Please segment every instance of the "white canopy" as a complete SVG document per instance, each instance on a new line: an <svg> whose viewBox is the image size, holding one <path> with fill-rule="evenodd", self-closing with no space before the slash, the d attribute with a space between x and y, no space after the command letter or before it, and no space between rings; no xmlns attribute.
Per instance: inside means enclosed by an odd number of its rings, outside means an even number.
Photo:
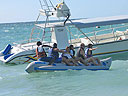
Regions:
<svg viewBox="0 0 128 96"><path fill-rule="evenodd" d="M128 23L128 15L122 15L124 16L119 16L105 17L96 18L88 19L78 19L72 20L73 24L68 21L67 21L66 25L71 25L75 24L78 28L85 28L99 26L111 25L115 24ZM63 26L63 22L53 22L55 23L50 23L46 26L48 27L52 27ZM35 24L40 27L44 27L45 24Z"/></svg>

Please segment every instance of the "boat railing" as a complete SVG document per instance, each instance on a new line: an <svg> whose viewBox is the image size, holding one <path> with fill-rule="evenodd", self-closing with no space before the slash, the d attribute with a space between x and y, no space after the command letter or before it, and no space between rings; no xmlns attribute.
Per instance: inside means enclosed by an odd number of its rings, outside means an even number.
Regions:
<svg viewBox="0 0 128 96"><path fill-rule="evenodd" d="M118 31L119 28L124 28L128 29L128 25L123 25L125 26L122 26L111 28L104 29L96 31L95 30L91 32L85 34L93 41L93 42L97 44L100 43L107 42L116 41L124 39L128 39L128 30L124 31ZM84 35L82 34L81 34L77 37L80 38ZM104 32L105 31L112 31L108 33ZM120 39L120 37L122 37L123 35L124 37ZM105 33L99 34L102 32L103 32Z"/></svg>
<svg viewBox="0 0 128 96"><path fill-rule="evenodd" d="M40 41L42 39L38 38L33 38L33 40L32 38L30 42L30 39L26 40L18 41L13 43L14 45L21 44L21 45L29 43L36 41Z"/></svg>
<svg viewBox="0 0 128 96"><path fill-rule="evenodd" d="M33 49L36 44L36 42L42 40L39 38L33 38L35 39L31 39L31 43L29 39L27 40L18 41L13 43L13 45L25 50L23 47L28 47L32 49Z"/></svg>
<svg viewBox="0 0 128 96"><path fill-rule="evenodd" d="M37 40L36 42L28 43L21 44L13 43L16 44L17 47L24 50L33 49L35 49L37 45L36 44ZM49 41L47 42L42 42L44 46L45 44L51 46L54 45L52 44L54 43Z"/></svg>

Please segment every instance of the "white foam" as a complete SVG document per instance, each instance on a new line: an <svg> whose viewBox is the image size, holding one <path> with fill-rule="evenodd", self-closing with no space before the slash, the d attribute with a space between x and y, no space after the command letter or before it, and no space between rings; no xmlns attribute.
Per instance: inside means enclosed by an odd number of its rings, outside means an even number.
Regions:
<svg viewBox="0 0 128 96"><path fill-rule="evenodd" d="M11 29L14 29L14 27L11 27Z"/></svg>
<svg viewBox="0 0 128 96"><path fill-rule="evenodd" d="M0 80L4 78L0 77Z"/></svg>
<svg viewBox="0 0 128 96"><path fill-rule="evenodd" d="M5 32L9 32L9 30L4 30Z"/></svg>

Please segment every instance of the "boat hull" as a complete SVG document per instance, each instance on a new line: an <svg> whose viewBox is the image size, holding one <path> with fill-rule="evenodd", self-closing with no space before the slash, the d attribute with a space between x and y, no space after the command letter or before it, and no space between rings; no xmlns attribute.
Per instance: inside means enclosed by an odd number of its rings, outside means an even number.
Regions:
<svg viewBox="0 0 128 96"><path fill-rule="evenodd" d="M36 45L34 45L35 43L26 43L28 44L23 44L19 47L18 45L14 46L12 46L9 44L4 48L6 49L3 49L0 53L0 61L4 62L5 63L11 63L20 64L23 63L21 64L28 62L26 63L30 62L38 60L37 59L35 55L36 55L35 49L36 51ZM10 50L8 46L9 45L11 46ZM32 45L34 46L30 45L32 46L29 45L32 44L34 44Z"/></svg>
<svg viewBox="0 0 128 96"><path fill-rule="evenodd" d="M105 43L94 45L94 47L98 47L99 48L93 51L93 56L97 56L97 57L101 56L105 56L115 54L124 53L128 52L128 39L123 40L117 41L116 41Z"/></svg>
<svg viewBox="0 0 128 96"><path fill-rule="evenodd" d="M93 56L99 57L100 56L107 56L115 54L124 53L128 52L128 39L125 40L117 41L105 43L94 45L94 47L98 47L98 49L93 51ZM33 61L36 61L37 59L35 56L36 52L35 54L35 49L28 49L30 50L25 50L24 52L24 50L17 52L13 52L13 51L9 54L14 54L12 55L5 60L4 57L6 56L0 56L0 61L4 62L5 63L14 63L18 64L29 63ZM13 50L15 50L14 48Z"/></svg>
<svg viewBox="0 0 128 96"><path fill-rule="evenodd" d="M30 63L30 62L35 61L38 59L36 58L35 52L30 52L30 50L28 50L28 52L23 51L23 52L16 53L11 55L11 56L7 56L11 54L5 55L5 56L0 56L0 61L4 62L4 63L10 63L10 64L23 64L23 63ZM6 57L7 57L7 58ZM6 59L5 59L6 58Z"/></svg>
<svg viewBox="0 0 128 96"><path fill-rule="evenodd" d="M35 61L31 63L26 67L25 71L29 73L36 72L45 72L58 71L73 70L80 70L84 69L89 70L109 70L110 67L112 62L112 58L111 57L101 60L102 65L100 66L94 66L93 64L89 64L89 66L86 66L82 64L79 64L79 66L66 66L65 64L61 63L56 63L52 65L48 66L48 62L40 61Z"/></svg>

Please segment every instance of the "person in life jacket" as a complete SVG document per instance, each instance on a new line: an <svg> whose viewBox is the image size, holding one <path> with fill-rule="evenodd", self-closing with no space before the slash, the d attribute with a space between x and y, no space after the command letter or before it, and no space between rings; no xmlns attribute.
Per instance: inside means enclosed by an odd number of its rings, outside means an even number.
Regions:
<svg viewBox="0 0 128 96"><path fill-rule="evenodd" d="M96 66L100 64L97 64L94 58L93 57L87 58L87 56L85 54L85 44L83 43L81 43L80 47L77 51L77 57L81 57L83 59L87 62L89 63L92 62L95 66L96 64Z"/></svg>
<svg viewBox="0 0 128 96"><path fill-rule="evenodd" d="M76 62L80 62L86 66L88 66L87 62L85 62L83 58L79 57L76 57L75 54L74 46L72 45L69 46L70 52L69 50L71 57L72 55L72 57Z"/></svg>
<svg viewBox="0 0 128 96"><path fill-rule="evenodd" d="M98 62L98 65L102 65L101 64L100 60L96 57L93 57L92 52L92 51L97 49L97 46L96 48L92 48L93 45L92 44L88 44L87 49L85 51L85 55L87 58L91 58Z"/></svg>
<svg viewBox="0 0 128 96"><path fill-rule="evenodd" d="M66 47L65 51L63 52L63 54L62 54L62 59L65 64L69 66L77 66L77 63L74 58L72 58L72 55L70 54L70 48L69 47ZM64 61L64 60L66 60ZM67 61L65 62L65 61Z"/></svg>
<svg viewBox="0 0 128 96"><path fill-rule="evenodd" d="M48 65L50 65L55 62L58 58L62 60L61 61L65 63L66 65L71 66L73 65L71 64L70 63L67 59L62 57L63 58L59 58L59 52L63 54L67 52L63 50L59 50L57 47L57 44L55 42L53 45L53 48L50 49L49 52L51 59Z"/></svg>
<svg viewBox="0 0 128 96"><path fill-rule="evenodd" d="M73 56L71 57L75 57L75 53L74 46L72 45L69 46L70 52L70 54Z"/></svg>
<svg viewBox="0 0 128 96"><path fill-rule="evenodd" d="M51 58L49 64L47 65L50 65L56 61L59 57L59 51L61 53L65 52L63 50L59 50L57 47L57 43L54 43L52 49L51 48L49 53ZM60 57L60 59L61 59L61 58Z"/></svg>
<svg viewBox="0 0 128 96"><path fill-rule="evenodd" d="M36 54L38 62L39 61L49 61L50 58L48 58L46 53L43 47L50 47L51 49L51 46L47 45L42 45L42 44L39 40L37 43Z"/></svg>
<svg viewBox="0 0 128 96"><path fill-rule="evenodd" d="M51 57L52 53L52 48L49 48L48 53L48 57Z"/></svg>

